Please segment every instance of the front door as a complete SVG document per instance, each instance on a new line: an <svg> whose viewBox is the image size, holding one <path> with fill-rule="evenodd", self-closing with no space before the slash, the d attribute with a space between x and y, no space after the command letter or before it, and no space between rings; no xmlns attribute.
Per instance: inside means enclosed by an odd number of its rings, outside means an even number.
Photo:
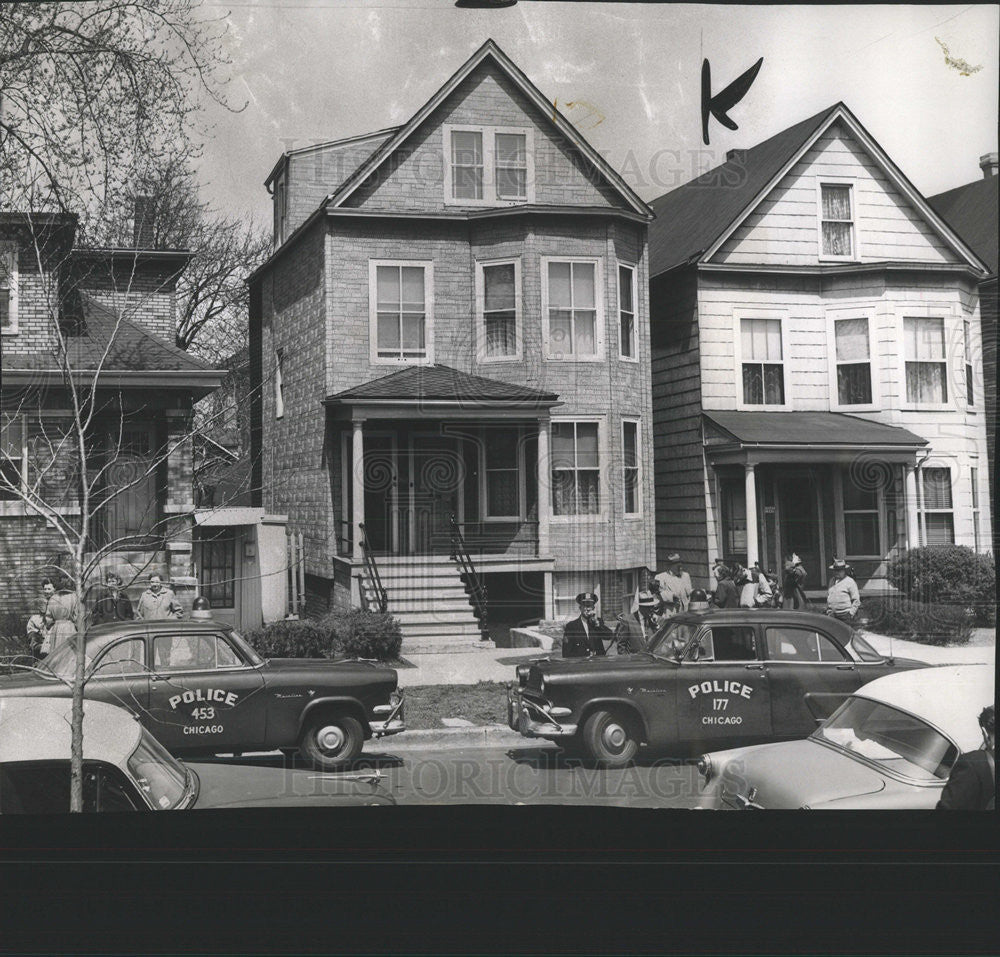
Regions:
<svg viewBox="0 0 1000 957"><path fill-rule="evenodd" d="M369 545L376 553L394 553L397 549L397 531L396 526L398 471L395 434L379 433L366 433L364 443L365 526Z"/></svg>
<svg viewBox="0 0 1000 957"><path fill-rule="evenodd" d="M808 574L805 584L806 589L820 587L826 580L823 556L821 503L818 484L813 474L804 472L796 475L781 475L775 481L779 515L780 547L783 557L791 553L797 554Z"/></svg>
<svg viewBox="0 0 1000 957"><path fill-rule="evenodd" d="M417 554L448 554L451 546L451 516L455 515L458 521L462 520L462 490L464 482L465 466L455 439L439 435L414 435L411 440L410 463L410 538L412 551Z"/></svg>
<svg viewBox="0 0 1000 957"><path fill-rule="evenodd" d="M106 494L114 493L105 508L108 540L114 542L124 539L137 544L156 534L158 518L157 486L155 460L155 434L151 424L130 423L122 429L120 437L112 435L109 454L112 461L106 473Z"/></svg>

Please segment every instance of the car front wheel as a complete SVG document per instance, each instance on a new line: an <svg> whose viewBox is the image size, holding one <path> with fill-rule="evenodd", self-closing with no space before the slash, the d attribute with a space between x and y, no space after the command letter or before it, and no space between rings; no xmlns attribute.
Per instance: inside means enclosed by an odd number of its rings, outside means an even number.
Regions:
<svg viewBox="0 0 1000 957"><path fill-rule="evenodd" d="M602 767L617 768L627 766L636 755L639 746L632 727L632 722L624 715L615 711L598 710L588 717L583 728L583 739L590 756Z"/></svg>
<svg viewBox="0 0 1000 957"><path fill-rule="evenodd" d="M342 769L361 753L364 742L364 734L360 721L348 715L322 714L307 722L300 742L299 751L317 770L330 771Z"/></svg>

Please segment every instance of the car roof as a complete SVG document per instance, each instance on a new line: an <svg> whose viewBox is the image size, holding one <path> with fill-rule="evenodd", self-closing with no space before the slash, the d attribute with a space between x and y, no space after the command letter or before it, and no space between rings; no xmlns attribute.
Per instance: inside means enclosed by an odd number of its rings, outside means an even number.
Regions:
<svg viewBox="0 0 1000 957"><path fill-rule="evenodd" d="M950 665L934 666L878 678L859 688L854 695L886 704L918 716L949 736L963 750L973 750L983 744L977 717L984 707L995 702L995 673L992 665Z"/></svg>
<svg viewBox="0 0 1000 957"><path fill-rule="evenodd" d="M733 608L731 609L718 609L700 613L692 612L682 613L669 620L691 623L705 622L723 624L740 624L755 623L786 625L799 625L819 628L833 634L844 644L848 643L852 634L850 626L827 615L815 613L782 609L769 609Z"/></svg>
<svg viewBox="0 0 1000 957"><path fill-rule="evenodd" d="M0 697L0 763L27 761L69 760L71 753L71 699L36 697ZM85 759L99 760L122 766L138 744L142 728L136 718L124 709L110 704L87 700L84 705L83 747Z"/></svg>
<svg viewBox="0 0 1000 957"><path fill-rule="evenodd" d="M183 620L173 619L155 620L131 619L100 624L90 627L86 632L88 640L130 634L134 634L137 629L155 633L164 632L177 633L178 629L186 632L225 631L232 630L231 626L223 622L212 619L196 620Z"/></svg>

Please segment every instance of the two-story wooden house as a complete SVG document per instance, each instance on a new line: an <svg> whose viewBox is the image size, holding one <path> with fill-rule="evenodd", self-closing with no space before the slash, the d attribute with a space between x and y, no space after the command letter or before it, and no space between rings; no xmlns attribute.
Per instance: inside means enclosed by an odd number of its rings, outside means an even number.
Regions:
<svg viewBox="0 0 1000 957"><path fill-rule="evenodd" d="M831 559L845 556L870 589L884 581L886 561L898 547L953 542L986 551L991 540L977 281L987 270L967 244L939 217L847 107L839 103L745 151L730 151L726 163L652 202L657 217L650 229L651 317L658 554L679 550L701 582L708 582L710 561L724 555L775 570L790 551L801 556L813 588L825 585Z"/></svg>
<svg viewBox="0 0 1000 957"><path fill-rule="evenodd" d="M651 423L646 240L650 210L501 50L489 40L401 127L284 153L267 181L274 197L276 252L251 278L251 364L257 401L254 440L265 509L288 515L290 529L305 532L309 611L360 603L384 586L391 611L403 621L405 648L458 646L480 637L468 592L476 579L488 589L490 618L512 620L572 613L577 592L597 589L612 615L653 556Z"/></svg>

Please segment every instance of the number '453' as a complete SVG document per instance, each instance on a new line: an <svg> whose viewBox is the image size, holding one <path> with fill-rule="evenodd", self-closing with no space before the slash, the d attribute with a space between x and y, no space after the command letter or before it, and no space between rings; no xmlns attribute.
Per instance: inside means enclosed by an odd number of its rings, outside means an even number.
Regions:
<svg viewBox="0 0 1000 957"><path fill-rule="evenodd" d="M196 720L213 720L215 716L215 711L214 707L195 707L190 714Z"/></svg>

